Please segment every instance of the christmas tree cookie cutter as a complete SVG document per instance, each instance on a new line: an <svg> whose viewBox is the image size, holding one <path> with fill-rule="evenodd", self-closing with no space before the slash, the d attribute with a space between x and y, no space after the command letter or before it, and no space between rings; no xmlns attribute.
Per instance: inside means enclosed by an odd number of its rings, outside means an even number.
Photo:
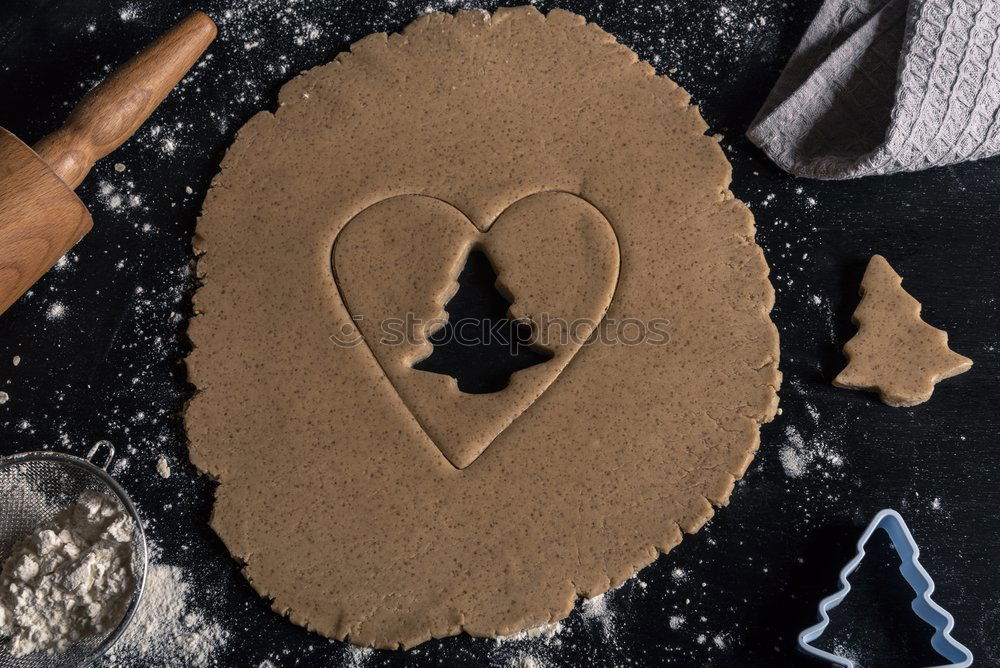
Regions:
<svg viewBox="0 0 1000 668"><path fill-rule="evenodd" d="M842 668L855 668L854 661L811 646L812 642L822 636L830 622L829 611L839 605L849 594L851 587L848 578L860 565L865 555L865 546L876 530L881 529L887 533L901 559L900 571L916 595L910 605L917 616L935 629L931 642L932 648L949 662L933 668L966 668L974 662L970 650L950 636L955 622L949 613L931 599L936 585L919 562L919 549L901 515L893 509L884 509L877 514L858 540L856 554L839 573L840 590L820 601L818 610L820 621L799 633L798 642L799 648L806 654L828 661Z"/></svg>

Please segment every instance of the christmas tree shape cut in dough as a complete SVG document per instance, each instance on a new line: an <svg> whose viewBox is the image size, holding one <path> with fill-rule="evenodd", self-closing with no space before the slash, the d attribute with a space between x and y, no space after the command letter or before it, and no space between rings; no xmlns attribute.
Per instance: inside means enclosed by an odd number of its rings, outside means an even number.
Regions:
<svg viewBox="0 0 1000 668"><path fill-rule="evenodd" d="M849 364L833 381L834 386L854 389L877 390L883 402L894 407L913 406L927 401L931 396L934 384L940 380L965 372L973 365L971 360L952 351L948 346L948 334L924 322L920 316L921 304L901 287L902 279L882 256L874 254L868 265L860 287L862 299L852 318L860 330L843 348Z"/></svg>

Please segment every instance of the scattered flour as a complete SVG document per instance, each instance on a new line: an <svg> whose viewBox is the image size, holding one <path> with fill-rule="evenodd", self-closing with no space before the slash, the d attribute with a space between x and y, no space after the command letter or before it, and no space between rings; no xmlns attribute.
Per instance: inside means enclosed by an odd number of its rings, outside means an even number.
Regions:
<svg viewBox="0 0 1000 668"><path fill-rule="evenodd" d="M119 11L119 16L122 22L128 22L134 20L139 17L139 11L136 7L132 6L126 6Z"/></svg>
<svg viewBox="0 0 1000 668"><path fill-rule="evenodd" d="M161 564L149 564L144 593L135 617L121 638L108 655L108 666L161 666L175 668L204 668L214 664L217 652L226 645L229 635L217 621L209 620L190 603L191 587L180 567Z"/></svg>
<svg viewBox="0 0 1000 668"><path fill-rule="evenodd" d="M779 453L779 457L782 465L787 476L793 478L801 477L806 471L807 463L800 451L789 445L782 447Z"/></svg>
<svg viewBox="0 0 1000 668"><path fill-rule="evenodd" d="M143 201L142 197L134 192L136 187L135 182L130 180L122 183L118 186L113 185L107 181L101 181L98 185L98 200L106 209L114 211L139 208ZM119 163L124 171L125 166Z"/></svg>
<svg viewBox="0 0 1000 668"><path fill-rule="evenodd" d="M56 301L49 306L46 312L46 316L48 320L56 320L61 318L65 315L66 309L65 305L61 302Z"/></svg>
<svg viewBox="0 0 1000 668"><path fill-rule="evenodd" d="M352 645L348 645L344 664L344 668L365 668L374 654L374 650L366 647L359 647Z"/></svg>
<svg viewBox="0 0 1000 668"><path fill-rule="evenodd" d="M817 440L807 443L799 431L793 426L789 425L784 432L788 442L779 449L779 459L787 476L791 478L798 478L804 475L811 466L825 464L836 469L844 465L843 457L835 450L825 442Z"/></svg>
<svg viewBox="0 0 1000 668"><path fill-rule="evenodd" d="M0 391L0 405L2 405L8 402L10 397L8 393L3 391Z"/></svg>
<svg viewBox="0 0 1000 668"><path fill-rule="evenodd" d="M571 633L569 625L561 622L554 622L509 635L495 638L495 646L490 655L490 665L505 666L512 668L543 668L550 665L549 659L557 657L563 644L562 635Z"/></svg>
<svg viewBox="0 0 1000 668"><path fill-rule="evenodd" d="M131 599L135 584L131 563L133 526L130 518L116 501L100 493L88 490L82 493L79 499L17 544L0 573L0 636L9 637L9 651L16 657L36 652L64 650L80 638L112 632L120 621Z"/></svg>
<svg viewBox="0 0 1000 668"><path fill-rule="evenodd" d="M610 599L616 590L612 589L605 593L583 601L581 607L581 617L586 622L599 622L605 641L614 641L617 631L615 610L610 604Z"/></svg>
<svg viewBox="0 0 1000 668"><path fill-rule="evenodd" d="M600 595L584 600L582 604L582 614L585 619L591 619L603 616L608 613L608 609L605 594Z"/></svg>
<svg viewBox="0 0 1000 668"><path fill-rule="evenodd" d="M130 461L128 457L121 457L116 459L114 463L111 468L111 472L114 476L118 476L128 470L130 465Z"/></svg>
<svg viewBox="0 0 1000 668"><path fill-rule="evenodd" d="M511 668L544 668L544 664L539 658L529 655L525 655L518 658L511 664Z"/></svg>
<svg viewBox="0 0 1000 668"><path fill-rule="evenodd" d="M534 639L543 639L548 640L553 638L563 632L565 628L563 624L559 622L554 622L522 631L512 635L495 637L495 641L498 645L509 642L519 642Z"/></svg>
<svg viewBox="0 0 1000 668"><path fill-rule="evenodd" d="M838 656L856 662L859 660L853 647L848 647L842 644L838 643L833 647L833 653Z"/></svg>

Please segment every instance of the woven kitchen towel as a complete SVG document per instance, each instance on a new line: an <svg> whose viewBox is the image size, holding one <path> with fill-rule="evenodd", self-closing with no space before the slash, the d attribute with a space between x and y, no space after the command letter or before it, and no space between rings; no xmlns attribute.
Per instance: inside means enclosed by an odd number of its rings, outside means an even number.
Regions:
<svg viewBox="0 0 1000 668"><path fill-rule="evenodd" d="M841 179L922 169L992 156L1000 152L1000 0L826 0L746 134L780 167L796 175L822 179Z"/></svg>

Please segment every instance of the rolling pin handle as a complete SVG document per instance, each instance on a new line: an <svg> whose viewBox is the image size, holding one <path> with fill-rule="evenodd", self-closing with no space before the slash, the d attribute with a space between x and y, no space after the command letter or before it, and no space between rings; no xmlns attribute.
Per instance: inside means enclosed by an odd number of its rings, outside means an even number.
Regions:
<svg viewBox="0 0 1000 668"><path fill-rule="evenodd" d="M216 26L205 13L193 12L88 93L71 114L62 128L42 139L32 148L69 187L75 189L84 179L94 164L129 139L197 60L217 34Z"/></svg>

